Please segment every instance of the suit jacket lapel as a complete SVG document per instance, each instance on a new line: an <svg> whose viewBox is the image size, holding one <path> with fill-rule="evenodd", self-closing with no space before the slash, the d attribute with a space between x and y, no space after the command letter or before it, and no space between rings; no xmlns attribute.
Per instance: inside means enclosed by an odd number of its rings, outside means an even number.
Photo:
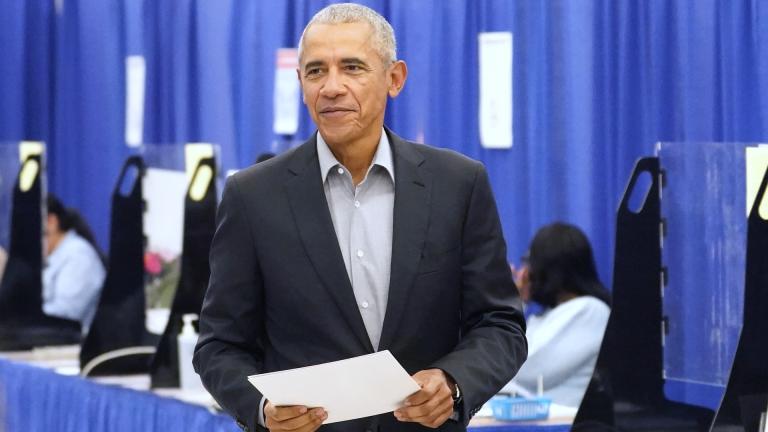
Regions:
<svg viewBox="0 0 768 432"><path fill-rule="evenodd" d="M369 353L374 351L362 320L346 270L338 243L324 191L316 149L316 140L314 136L295 151L289 169L294 176L287 181L285 186L298 230L308 255L321 279L323 285L329 292L356 336Z"/></svg>
<svg viewBox="0 0 768 432"><path fill-rule="evenodd" d="M392 254L388 302L379 346L379 350L387 349L391 345L407 301L420 260L425 241L429 215L431 186L432 178L430 173L421 167L424 161L422 155L414 148L414 144L407 143L387 129L388 136L393 150L395 170L395 193Z"/></svg>

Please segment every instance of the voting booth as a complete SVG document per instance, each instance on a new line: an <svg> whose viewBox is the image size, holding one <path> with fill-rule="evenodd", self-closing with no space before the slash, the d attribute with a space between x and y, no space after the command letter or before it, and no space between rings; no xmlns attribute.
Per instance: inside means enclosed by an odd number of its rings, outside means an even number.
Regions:
<svg viewBox="0 0 768 432"><path fill-rule="evenodd" d="M632 426L636 430L653 430L673 425L694 430L726 430L733 427L755 432L768 406L768 355L764 342L767 327L765 309L768 288L765 230L767 212L763 200L767 160L765 148L753 144L733 143L659 143L656 157L641 159L636 166L618 210L612 312L594 375L574 424L574 430L597 424L620 428Z"/></svg>
<svg viewBox="0 0 768 432"><path fill-rule="evenodd" d="M110 245L107 272L96 313L79 355L80 365L84 375L103 375L141 373L147 370L147 356L151 355L153 342L146 331L144 323L145 317L143 211L144 207L142 181L146 165L140 156L131 156L125 162L112 194L110 228Z"/></svg>
<svg viewBox="0 0 768 432"><path fill-rule="evenodd" d="M173 210L172 215L181 214L181 222L171 229L179 228L177 238L168 246L179 245L176 257L178 273L174 279L169 304L161 303L156 306L170 307L169 316L150 366L152 387L178 387L180 383L177 338L182 329L182 319L184 315L191 314L199 316L210 276L208 256L215 229L215 219L221 180L218 174L218 147L208 144L197 143L184 145L183 188L180 195L176 190L170 198L180 205L180 212ZM167 228L163 222L159 222L156 228L149 224L148 231L151 239L155 230ZM178 176L178 172L164 174Z"/></svg>
<svg viewBox="0 0 768 432"><path fill-rule="evenodd" d="M29 349L35 346L78 343L80 339L80 326L78 322L45 315L43 311L43 288L42 275L44 263L43 242L46 187L45 164L45 145L41 142L26 141L0 143L0 233L0 245L2 256L2 279L0 283L0 349L9 350Z"/></svg>
<svg viewBox="0 0 768 432"><path fill-rule="evenodd" d="M94 323L81 351L81 366L85 374L108 375L128 373L151 373L153 386L164 387L178 387L178 364L175 340L180 330L182 315L189 313L199 314L209 275L207 255L215 226L215 215L219 177L216 164L218 147L203 143L144 144L126 162L113 192L110 243L110 263L100 305Z"/></svg>

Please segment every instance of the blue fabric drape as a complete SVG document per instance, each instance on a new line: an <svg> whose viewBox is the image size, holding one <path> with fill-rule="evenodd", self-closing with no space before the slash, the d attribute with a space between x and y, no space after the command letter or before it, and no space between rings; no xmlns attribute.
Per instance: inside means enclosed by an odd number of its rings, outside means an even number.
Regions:
<svg viewBox="0 0 768 432"><path fill-rule="evenodd" d="M122 12L117 1L22 1L14 0L0 5L0 137L1 141L42 140L47 143L47 167L50 189L62 196L66 203L80 209L90 222L103 245L107 237L110 193L120 165L127 152L123 142L123 126L124 110ZM57 10L56 3L65 6Z"/></svg>
<svg viewBox="0 0 768 432"><path fill-rule="evenodd" d="M363 2L389 17L399 38L400 56L409 63L410 75L404 93L390 104L386 122L404 137L456 150L483 161L488 167L508 241L510 259L517 261L537 227L560 218L582 226L594 243L601 276L609 286L616 207L635 158L653 153L656 141L765 141L768 137L768 55L768 7L760 0L742 1L693 0L669 2L457 0L438 1L374 0ZM303 111L298 133L292 138L272 134L272 97L276 48L296 45L303 24L328 1L308 0L257 2L244 0L151 2L140 0L14 0L0 5L0 140L43 139L49 143L49 187L87 216L103 245L107 239L109 194L123 158L129 153L124 144L124 57L129 54L145 55L147 66L144 137L146 142L206 141L221 144L224 170L246 166L261 152L281 150L307 137L314 128ZM514 32L514 147L509 150L485 150L479 145L477 32L508 31Z"/></svg>
<svg viewBox="0 0 768 432"><path fill-rule="evenodd" d="M10 432L46 432L50 431L63 432L158 432L181 431L232 432L240 430L229 416L212 413L205 408L162 397L146 392L141 392L110 385L101 385L75 377L62 376L50 371L0 359L0 430ZM538 425L510 423L496 426L468 428L470 432L565 432L571 428L566 424Z"/></svg>
<svg viewBox="0 0 768 432"><path fill-rule="evenodd" d="M62 376L50 371L11 362L0 360L0 429L10 432L21 431L97 432L104 431L193 431L234 432L240 430L229 416L211 414L205 407L191 405L172 399L164 398L145 392L141 392L113 386L100 385L75 377Z"/></svg>
<svg viewBox="0 0 768 432"><path fill-rule="evenodd" d="M0 6L0 66L0 137L0 141L19 140L23 137L30 140L47 138L51 121L53 82L53 33L53 2L35 1L31 2L11 1Z"/></svg>

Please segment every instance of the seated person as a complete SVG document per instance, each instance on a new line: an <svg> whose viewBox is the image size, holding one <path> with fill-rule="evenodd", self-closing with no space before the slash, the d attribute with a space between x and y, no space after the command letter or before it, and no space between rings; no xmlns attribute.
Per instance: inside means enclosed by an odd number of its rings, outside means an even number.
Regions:
<svg viewBox="0 0 768 432"><path fill-rule="evenodd" d="M95 315L101 290L106 274L104 261L98 250L92 233L78 213L65 207L55 196L49 194L47 202L48 212L46 224L46 260L43 272L43 312L48 315L80 322L85 335Z"/></svg>
<svg viewBox="0 0 768 432"><path fill-rule="evenodd" d="M552 399L554 403L571 407L578 407L590 381L600 348L604 331L610 314L608 292L599 281L591 247L587 238L576 226L560 223L555 223L539 229L530 245L527 274L520 275L528 285L523 287L521 298L525 301L531 300L541 306L541 310L528 317L526 334L529 346L528 358L514 379L501 391L509 392L515 389L515 384L531 393L536 394L539 377L543 380L544 394Z"/></svg>
<svg viewBox="0 0 768 432"><path fill-rule="evenodd" d="M530 288L529 265L529 258L527 252L521 259L521 263L519 268L515 268L514 264L509 264L514 278L515 284L518 289L519 295L523 303L523 309L526 322L531 315L542 313L542 309L540 305L530 301Z"/></svg>

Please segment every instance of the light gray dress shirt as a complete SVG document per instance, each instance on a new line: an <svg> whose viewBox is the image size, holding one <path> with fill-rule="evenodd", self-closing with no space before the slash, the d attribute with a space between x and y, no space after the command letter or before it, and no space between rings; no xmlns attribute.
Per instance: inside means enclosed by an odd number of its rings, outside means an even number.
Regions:
<svg viewBox="0 0 768 432"><path fill-rule="evenodd" d="M64 236L58 245L47 259L43 274L43 312L47 315L68 319L80 322L83 334L87 334L90 325L93 319L97 308L101 290L106 274L105 268L96 250L82 237L70 230Z"/></svg>
<svg viewBox="0 0 768 432"><path fill-rule="evenodd" d="M338 242L361 316L374 349L378 349L388 300L392 247L394 199L394 164L389 141L383 129L373 160L364 179L356 187L348 169L338 162L319 132L317 134L317 151L324 190ZM264 410L266 398L262 397L259 408L258 423L265 427Z"/></svg>
<svg viewBox="0 0 768 432"><path fill-rule="evenodd" d="M317 150L324 189L339 246L361 315L374 350L378 349L388 298L392 248L394 197L394 168L391 147L386 135L383 131L371 164L363 180L356 187L348 169L338 162L318 132L317 139Z"/></svg>

